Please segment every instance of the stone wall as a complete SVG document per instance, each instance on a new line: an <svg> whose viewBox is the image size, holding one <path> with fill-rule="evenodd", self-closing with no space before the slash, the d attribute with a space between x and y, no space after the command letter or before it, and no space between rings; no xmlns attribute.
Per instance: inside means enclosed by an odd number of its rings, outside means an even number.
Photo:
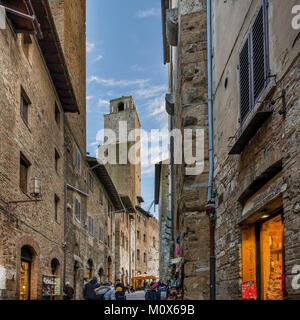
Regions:
<svg viewBox="0 0 300 320"><path fill-rule="evenodd" d="M273 105L273 113L249 142L240 155L228 155L228 139L233 136L239 127L239 96L237 67L239 51L262 2L258 1L246 1L240 4L226 3L216 3L214 7L214 80L215 100L214 105L215 183L215 192L217 212L216 245L216 253L217 299L241 299L241 288L243 263L242 258L242 231L240 227L241 219L249 217L253 223L260 219L263 212L271 213L273 209L282 208L284 228L284 261L288 299L299 299L299 291L292 288L292 268L300 263L299 203L299 72L299 39L297 31L293 30L290 23L284 24L280 23L277 17L289 22L292 18L290 9L297 1L290 1L287 6L280 1L271 1L268 9L269 21L270 75L276 75L276 81L272 78L260 100L275 101ZM251 190L259 179L269 176L255 194ZM282 89L286 89L286 115L279 113L283 106ZM279 176L270 176L270 172L279 164ZM232 20L229 31L224 29L224 23Z"/></svg>
<svg viewBox="0 0 300 320"><path fill-rule="evenodd" d="M40 178L42 183L42 201L37 203L23 203L18 206L11 205L11 213L9 217L7 204L1 201L0 218L0 265L1 272L0 299L19 299L20 263L21 248L25 245L30 246L34 252L34 257L32 279L32 298L41 298L41 275L51 273L51 259L56 258L60 264L58 276L62 277L62 270L64 265L62 249L63 239L64 183L64 138L63 113L60 103L34 37L29 47L28 59L23 51L22 36L15 34L8 24L6 29L0 31L0 54L1 58L0 75L0 181L0 198L5 201L28 200L28 194L24 194L20 188L20 154L22 153L30 163L28 178L28 189L30 180L34 177ZM20 109L21 87L30 100L28 115L27 125L20 115ZM55 120L55 102L61 111L59 127ZM55 205L54 198L55 194L59 197L57 221L55 217ZM60 156L57 173L55 169L55 148Z"/></svg>
<svg viewBox="0 0 300 320"><path fill-rule="evenodd" d="M205 1L193 1L193 3L179 0L179 38L175 62L171 61L172 74L177 74L177 81L172 89L176 93L175 116L175 128L193 130L193 144L185 148L192 150L195 157L196 129L204 130L204 170L195 175L189 175L186 170L194 166L182 165L175 165L174 218L175 232L174 236L181 235L181 254L184 266L184 299L208 299L209 295L209 222L205 210L207 194L208 169L207 128L208 123L207 116L207 87L206 24L206 10Z"/></svg>

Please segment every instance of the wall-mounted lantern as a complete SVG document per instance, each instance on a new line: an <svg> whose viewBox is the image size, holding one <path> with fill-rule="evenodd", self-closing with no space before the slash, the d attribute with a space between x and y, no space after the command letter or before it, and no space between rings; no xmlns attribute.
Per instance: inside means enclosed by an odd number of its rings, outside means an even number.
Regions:
<svg viewBox="0 0 300 320"><path fill-rule="evenodd" d="M37 199L41 197L42 196L42 192L41 181L39 178L35 177L32 180L31 178L30 187L30 195L35 199Z"/></svg>

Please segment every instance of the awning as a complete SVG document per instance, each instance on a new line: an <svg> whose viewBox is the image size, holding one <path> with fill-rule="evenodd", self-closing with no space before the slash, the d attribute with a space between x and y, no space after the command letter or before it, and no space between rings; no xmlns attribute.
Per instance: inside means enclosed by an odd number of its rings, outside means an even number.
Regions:
<svg viewBox="0 0 300 320"><path fill-rule="evenodd" d="M152 276L139 276L131 278L134 280L144 280L151 279L155 279L158 277Z"/></svg>
<svg viewBox="0 0 300 320"><path fill-rule="evenodd" d="M99 177L100 181L104 187L113 204L117 210L121 210L124 209L123 205L117 190L112 180L105 167L105 165L99 163L96 158L91 157L87 157L87 161L90 166L95 168L93 170L98 177Z"/></svg>
<svg viewBox="0 0 300 320"><path fill-rule="evenodd" d="M39 45L48 69L62 106L65 112L79 113L79 109L64 56L63 52L52 15L52 13L47 0L26 0L22 1L8 0L0 0L0 4L6 8L7 17L9 18L13 27L17 33L32 34L36 34Z"/></svg>
<svg viewBox="0 0 300 320"><path fill-rule="evenodd" d="M127 213L134 213L137 211L134 208L134 207L130 198L128 195L121 195L120 193L120 197L122 201Z"/></svg>

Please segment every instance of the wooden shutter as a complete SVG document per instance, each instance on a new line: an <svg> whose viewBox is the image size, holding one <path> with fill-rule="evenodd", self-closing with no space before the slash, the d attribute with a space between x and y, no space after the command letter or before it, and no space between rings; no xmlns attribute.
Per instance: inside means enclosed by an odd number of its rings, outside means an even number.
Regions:
<svg viewBox="0 0 300 320"><path fill-rule="evenodd" d="M20 164L20 186L21 190L25 193L27 193L27 181L28 167L24 160L21 157Z"/></svg>
<svg viewBox="0 0 300 320"><path fill-rule="evenodd" d="M269 66L268 65L268 46L267 17L267 11L266 2L265 0L259 11L252 27L251 34L251 52L252 64L253 94L253 100L254 104L257 102L262 92L266 86Z"/></svg>
<svg viewBox="0 0 300 320"><path fill-rule="evenodd" d="M251 106L251 87L250 82L251 84L250 78L251 74L250 73L250 37L248 37L240 53L239 62L239 71L240 75L239 79L240 83L240 111L241 123L245 119L250 110Z"/></svg>

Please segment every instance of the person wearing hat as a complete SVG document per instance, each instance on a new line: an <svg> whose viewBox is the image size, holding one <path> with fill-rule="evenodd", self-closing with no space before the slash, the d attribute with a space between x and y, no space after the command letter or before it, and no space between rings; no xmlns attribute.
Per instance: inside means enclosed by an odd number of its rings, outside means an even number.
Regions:
<svg viewBox="0 0 300 320"><path fill-rule="evenodd" d="M158 286L158 283L153 283L155 282L151 283L150 289L146 291L145 298L145 300L160 300L157 290Z"/></svg>
<svg viewBox="0 0 300 320"><path fill-rule="evenodd" d="M115 294L115 290L114 289L108 281L104 281L100 286L100 287L95 290L96 292L97 300L116 300Z"/></svg>
<svg viewBox="0 0 300 320"><path fill-rule="evenodd" d="M91 281L85 284L83 291L83 295L85 300L97 300L97 297L95 291L96 288L100 287L100 285L97 280L97 278L95 275L91 280Z"/></svg>

